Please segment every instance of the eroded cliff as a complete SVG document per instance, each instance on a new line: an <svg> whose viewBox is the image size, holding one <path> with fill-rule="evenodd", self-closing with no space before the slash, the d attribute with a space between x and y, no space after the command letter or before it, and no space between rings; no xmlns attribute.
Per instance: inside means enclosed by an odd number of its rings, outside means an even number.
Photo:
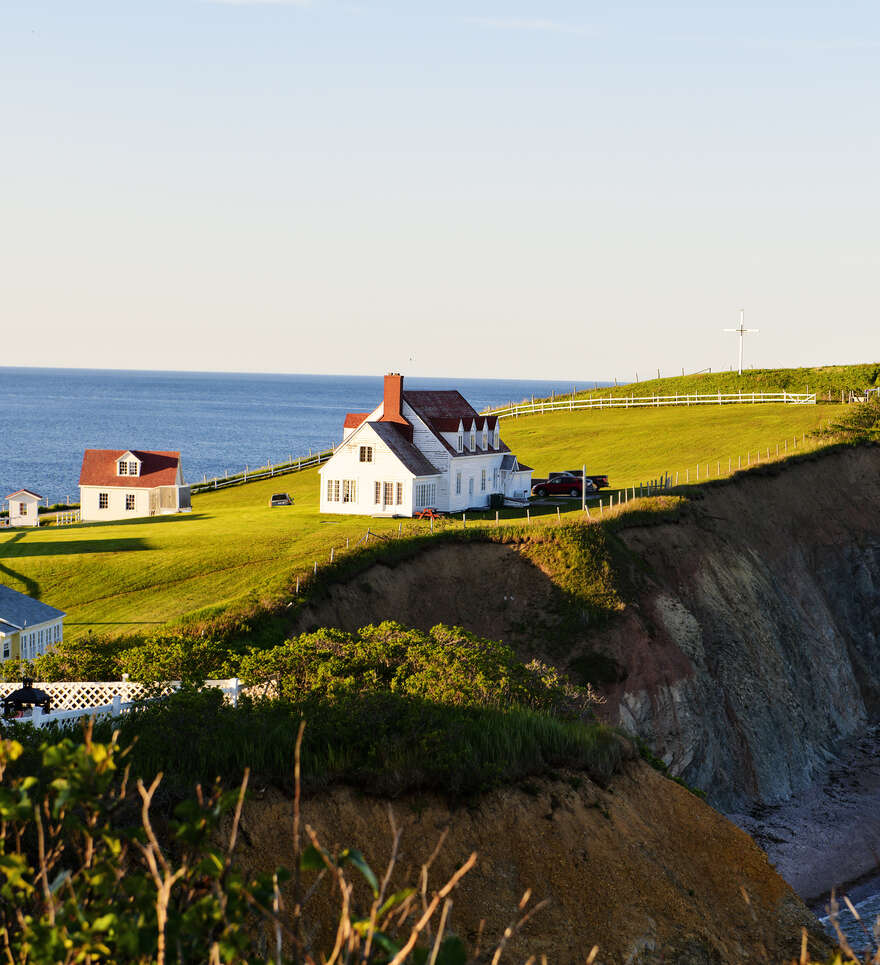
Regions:
<svg viewBox="0 0 880 965"><path fill-rule="evenodd" d="M299 616L299 630L315 624L350 628L391 618L422 627L449 622L510 643L525 657L539 655L565 667L614 667L601 683L609 700L602 712L648 741L676 774L706 791L712 803L729 810L756 801L777 802L806 787L840 742L880 716L880 448L866 447L829 453L791 464L754 470L725 483L692 490L682 511L656 525L621 525L614 530L613 566L623 605L601 623L573 628L559 619L559 585L515 544L476 543L443 545L394 568L378 565L348 583L336 586Z"/></svg>

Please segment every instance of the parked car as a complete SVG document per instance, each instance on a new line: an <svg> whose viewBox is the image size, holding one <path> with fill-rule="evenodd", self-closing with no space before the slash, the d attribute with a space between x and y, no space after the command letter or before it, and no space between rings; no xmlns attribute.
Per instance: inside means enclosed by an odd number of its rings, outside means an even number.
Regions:
<svg viewBox="0 0 880 965"><path fill-rule="evenodd" d="M293 498L287 493L275 493L270 498L270 507L283 506L289 506L293 505Z"/></svg>
<svg viewBox="0 0 880 965"><path fill-rule="evenodd" d="M553 473L547 480L539 479L534 482L531 491L533 495L541 497L549 495L568 495L574 497L581 497L584 483L583 477L579 474L563 473ZM586 494L595 493L598 489L591 479L586 477Z"/></svg>
<svg viewBox="0 0 880 965"><path fill-rule="evenodd" d="M609 485L608 476L604 474L599 474L595 475L587 474L587 478L593 482L597 489L608 488ZM565 474L581 476L582 472L581 470L567 470ZM550 473L551 477L558 474L554 473Z"/></svg>

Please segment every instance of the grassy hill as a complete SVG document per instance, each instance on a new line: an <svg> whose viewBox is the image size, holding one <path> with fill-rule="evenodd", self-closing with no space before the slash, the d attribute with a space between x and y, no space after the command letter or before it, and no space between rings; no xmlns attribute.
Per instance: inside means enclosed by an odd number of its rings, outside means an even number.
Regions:
<svg viewBox="0 0 880 965"><path fill-rule="evenodd" d="M0 538L0 581L67 611L66 636L74 639L85 634L148 632L197 612L219 614L232 607L241 612L288 596L297 573L305 574L328 561L331 548L340 553L348 538L352 547L369 529L380 534L397 534L399 521L319 515L317 471L309 471L194 497L192 515L1 533ZM613 487L631 486L650 478L709 461L726 461L750 450L770 448L811 430L835 411L828 407L770 405L574 412L504 421L502 438L539 474L586 463L591 471L608 472ZM286 488L295 498L295 507L270 509L268 503L271 492ZM429 524L419 520L402 523L404 534L428 533Z"/></svg>
<svg viewBox="0 0 880 965"><path fill-rule="evenodd" d="M745 370L741 376L736 372L714 372L650 379L595 391L584 390L575 393L575 398L638 396L685 394L689 393L778 392L785 391L795 393L815 392L819 402L840 402L841 391L859 390L880 385L880 363L868 363L859 365ZM570 398L570 393L556 398Z"/></svg>

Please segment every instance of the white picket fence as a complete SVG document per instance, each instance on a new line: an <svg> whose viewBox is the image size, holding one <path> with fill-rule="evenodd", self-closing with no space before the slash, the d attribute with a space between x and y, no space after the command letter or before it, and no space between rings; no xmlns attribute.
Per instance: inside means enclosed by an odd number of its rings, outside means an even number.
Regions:
<svg viewBox="0 0 880 965"><path fill-rule="evenodd" d="M572 398L526 402L485 410L483 414L505 417L587 409L636 408L670 406L781 403L785 404L806 405L816 404L816 393L789 393L784 391L775 393L727 393L679 394L664 396L603 396L577 399Z"/></svg>
<svg viewBox="0 0 880 965"><path fill-rule="evenodd" d="M145 699L158 699L180 689L181 681L170 681L161 686L140 684L124 679L119 681L47 682L34 682L34 687L45 692L51 699L51 712L45 715L40 708L35 708L24 717L17 718L39 727L56 722L67 722L86 717L99 716L118 717ZM226 699L235 706L242 689L238 678L206 680L204 687L219 689L226 695ZM0 682L0 701L22 686L20 682Z"/></svg>

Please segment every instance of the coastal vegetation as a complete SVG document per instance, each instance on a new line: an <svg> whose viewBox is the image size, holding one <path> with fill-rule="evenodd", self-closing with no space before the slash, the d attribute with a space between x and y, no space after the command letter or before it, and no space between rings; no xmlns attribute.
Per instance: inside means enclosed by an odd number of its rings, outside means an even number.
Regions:
<svg viewBox="0 0 880 965"><path fill-rule="evenodd" d="M576 685L552 667L534 661L524 666L505 645L442 625L425 632L387 623L351 634L326 629L304 635L269 650L251 650L238 663L246 689L237 706L225 703L219 690L200 690L194 673L189 687L161 701L148 701L116 722L97 722L94 737L109 742L116 728L123 744L133 744L128 760L134 775L149 778L159 770L166 774L166 786L182 793L196 780L209 784L218 776L228 784L239 782L248 767L261 782L293 791L291 766L299 721L308 720L309 738L302 750L302 783L308 791L339 782L386 794L428 789L459 797L564 766L586 771L598 780L606 781L630 751L624 738L594 718L592 706L597 699L591 688ZM20 737L32 753L47 734L45 730Z"/></svg>
<svg viewBox="0 0 880 965"><path fill-rule="evenodd" d="M179 802L169 823L153 807L162 777L131 783L126 751L113 739L98 743L88 731L82 743L65 739L40 746L35 767L19 741L0 739L0 944L7 960L22 965L55 965L60 962L195 965L202 962L280 965L335 958L332 929L326 949L314 935L306 886L313 890L327 872L341 886L334 910L347 961L386 963L396 956L410 964L458 965L467 959L464 942L445 928L448 906L440 912L441 901L475 862L473 854L442 887L428 910L418 899L420 881L392 891L388 888L395 857L381 881L358 849L327 850L312 832L310 844L297 820L293 834L293 871L280 867L271 872L246 873L237 866L235 853L248 781L247 772L238 790L225 791L216 783ZM293 879L291 914L282 914L280 886ZM423 889L428 883L426 866L422 873ZM367 912L358 911L362 898Z"/></svg>

